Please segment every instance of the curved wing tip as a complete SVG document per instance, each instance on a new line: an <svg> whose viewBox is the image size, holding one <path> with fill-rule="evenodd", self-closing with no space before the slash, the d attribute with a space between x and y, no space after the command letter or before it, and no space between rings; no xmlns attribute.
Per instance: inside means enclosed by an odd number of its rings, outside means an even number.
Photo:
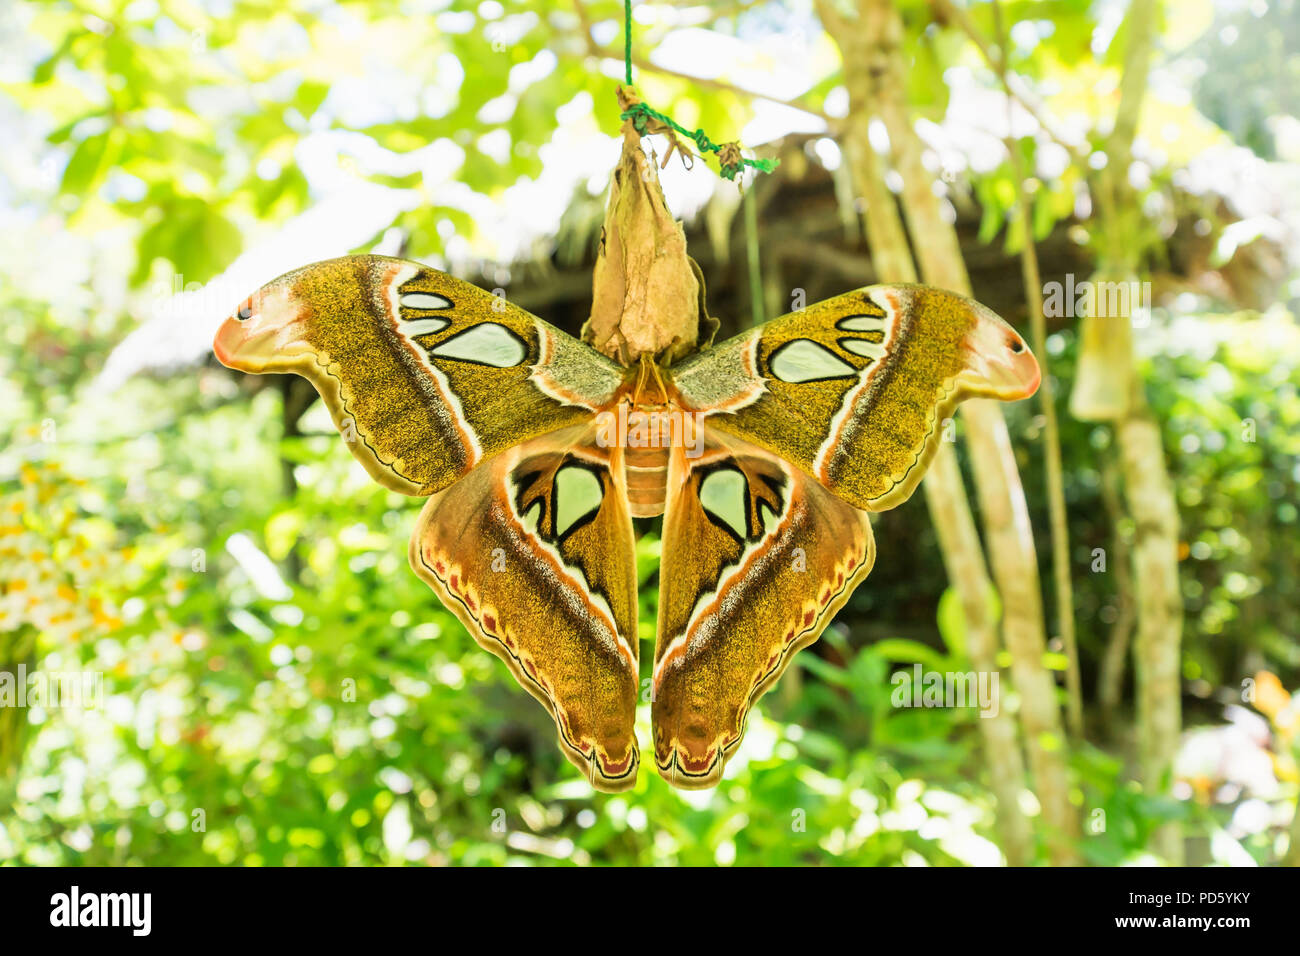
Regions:
<svg viewBox="0 0 1300 956"><path fill-rule="evenodd" d="M575 754L568 754L571 760L579 769L583 770L591 786L598 791L609 793L623 792L633 787L637 779L640 757L638 748L633 742L630 746L630 752L622 761L608 762L602 760L598 749L593 746L590 758L582 758Z"/></svg>

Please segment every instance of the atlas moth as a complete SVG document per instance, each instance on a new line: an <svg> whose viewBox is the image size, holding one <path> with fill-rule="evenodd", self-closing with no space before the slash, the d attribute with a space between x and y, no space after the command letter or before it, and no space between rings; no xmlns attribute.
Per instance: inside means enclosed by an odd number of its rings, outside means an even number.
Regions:
<svg viewBox="0 0 1300 956"><path fill-rule="evenodd" d="M814 642L872 568L876 552L868 514L897 506L914 492L941 438L942 424L967 397L1019 400L1035 393L1041 372L1022 338L989 309L965 297L918 285L869 286L801 309L680 359L624 354L623 364L492 294L419 263L364 254L308 265L267 284L219 327L213 349L225 365L251 373L294 372L313 382L360 463L383 487L427 499L410 540L410 565L485 649L499 657L556 721L561 749L600 791L622 791L635 783L640 757L634 726L640 692L634 519L663 515L657 630L650 688L654 765L672 785L688 789L715 785L742 738L750 706L778 679L796 652ZM626 441L632 420L660 423L653 440Z"/></svg>

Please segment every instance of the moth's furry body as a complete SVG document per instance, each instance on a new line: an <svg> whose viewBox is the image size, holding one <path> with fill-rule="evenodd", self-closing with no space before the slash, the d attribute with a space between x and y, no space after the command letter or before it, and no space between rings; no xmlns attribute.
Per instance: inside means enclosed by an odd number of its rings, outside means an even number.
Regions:
<svg viewBox="0 0 1300 956"><path fill-rule="evenodd" d="M780 675L797 650L813 642L871 569L876 550L867 513L895 506L913 493L940 438L941 423L965 397L1021 399L1037 389L1039 368L1020 337L994 314L971 300L921 286L870 287L812 305L662 369L646 356L627 369L502 299L416 263L360 255L308 266L267 285L220 328L213 348L225 364L251 372L296 371L316 384L356 457L381 484L402 493L429 496L410 543L411 565L467 627L554 716L562 750L600 790L621 790L634 784L639 758L634 725L640 690L634 517L663 516L657 635L650 692L656 767L675 787L713 786L740 741L751 705Z"/></svg>
<svg viewBox="0 0 1300 956"><path fill-rule="evenodd" d="M626 449L623 456L623 466L632 518L649 518L662 515L665 509L668 468L673 446L670 438L669 443L658 446L630 448Z"/></svg>

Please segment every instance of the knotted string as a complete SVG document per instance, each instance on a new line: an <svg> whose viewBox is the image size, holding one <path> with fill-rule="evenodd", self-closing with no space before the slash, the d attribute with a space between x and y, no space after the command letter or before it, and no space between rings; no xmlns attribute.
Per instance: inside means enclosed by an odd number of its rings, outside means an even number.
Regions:
<svg viewBox="0 0 1300 956"><path fill-rule="evenodd" d="M629 91L620 90L620 100L627 103L619 118L630 121L639 134L667 132L671 143L664 162L679 145L674 134L679 134L693 141L701 154L714 153L718 155L720 175L727 180L733 180L747 167L769 174L780 164L778 158L752 159L742 156L739 142L714 144L703 129L687 130L666 115L653 109ZM625 0L625 69L626 83L630 88L632 81L631 0Z"/></svg>

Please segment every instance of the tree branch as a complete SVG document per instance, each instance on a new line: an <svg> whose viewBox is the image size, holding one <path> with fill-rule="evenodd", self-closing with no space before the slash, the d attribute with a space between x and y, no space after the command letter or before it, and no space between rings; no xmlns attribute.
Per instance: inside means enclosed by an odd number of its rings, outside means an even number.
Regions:
<svg viewBox="0 0 1300 956"><path fill-rule="evenodd" d="M1063 468L1054 390L1049 372L1042 284L1037 253L1033 235L1033 219L1023 160L1011 132L1011 91L1005 57L998 56L996 69L1007 97L1007 137L1005 141L1016 177L1020 221L1024 235L1020 258L1033 344L1041 369L1041 381L1038 398L1044 421L1044 452L1059 636L1066 655L1067 721L1070 732L1077 740L1083 737L1082 689L1069 552L1069 533L1063 479ZM1006 45L1006 33L999 0L992 0L997 38L1002 50Z"/></svg>

